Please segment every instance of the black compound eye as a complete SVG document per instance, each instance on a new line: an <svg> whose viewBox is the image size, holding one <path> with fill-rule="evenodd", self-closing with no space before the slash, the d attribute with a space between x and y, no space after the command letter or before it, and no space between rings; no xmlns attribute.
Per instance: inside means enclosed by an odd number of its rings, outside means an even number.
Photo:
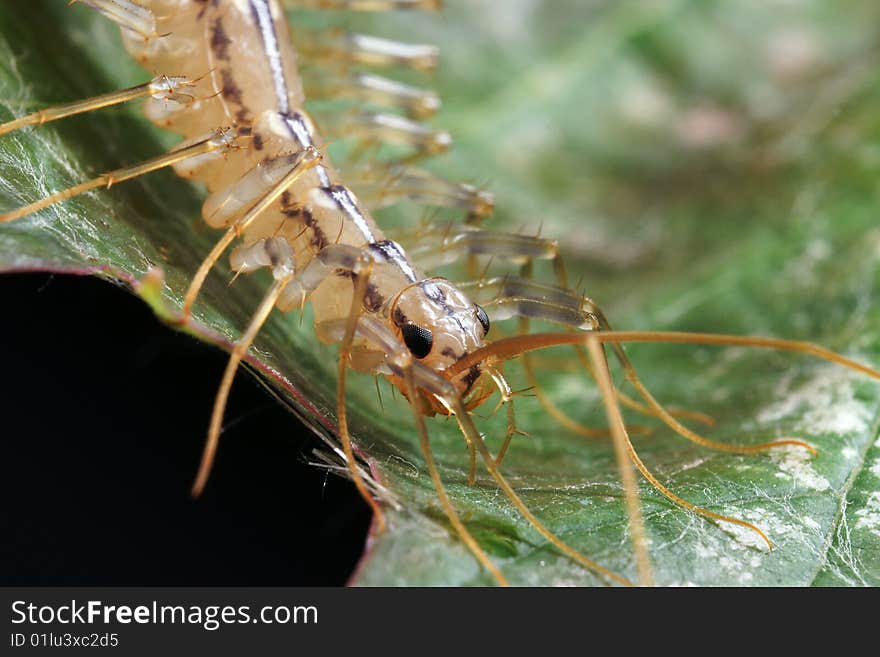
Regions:
<svg viewBox="0 0 880 657"><path fill-rule="evenodd" d="M488 316L485 310L480 306L476 304L476 312L477 318L482 326L484 331L484 336L487 335L490 329L490 321Z"/></svg>
<svg viewBox="0 0 880 657"><path fill-rule="evenodd" d="M431 350L433 342L433 336L430 330L419 326L415 324L405 324L401 329L404 342L414 357L421 359L428 355Z"/></svg>

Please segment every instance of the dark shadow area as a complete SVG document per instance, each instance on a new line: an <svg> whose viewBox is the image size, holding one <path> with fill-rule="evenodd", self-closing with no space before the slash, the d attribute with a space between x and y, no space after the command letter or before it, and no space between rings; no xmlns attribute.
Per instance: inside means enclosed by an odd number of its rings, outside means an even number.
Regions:
<svg viewBox="0 0 880 657"><path fill-rule="evenodd" d="M233 389L218 459L204 498L193 500L188 493L198 462L213 400L227 355L160 324L144 304L124 290L95 279L37 274L0 276L2 381L0 385L0 459L4 466L0 486L0 585L337 585L344 584L361 554L370 515L350 483L305 463L317 439L242 371Z"/></svg>

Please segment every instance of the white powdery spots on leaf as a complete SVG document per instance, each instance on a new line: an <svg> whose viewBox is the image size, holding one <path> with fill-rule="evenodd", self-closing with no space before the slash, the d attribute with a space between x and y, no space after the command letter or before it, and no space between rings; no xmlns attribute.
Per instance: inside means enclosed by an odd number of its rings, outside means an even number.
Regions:
<svg viewBox="0 0 880 657"><path fill-rule="evenodd" d="M775 395L779 400L757 413L757 420L761 423L770 423L802 414L796 425L797 429L814 434L832 434L841 435L863 433L869 429L871 418L871 410L855 398L851 375L840 367L828 364L818 367L813 378L795 390L789 390L789 381L783 381Z"/></svg>
<svg viewBox="0 0 880 657"><path fill-rule="evenodd" d="M870 467L869 470L874 477L880 478L880 457L878 457L873 463Z"/></svg>
<svg viewBox="0 0 880 657"><path fill-rule="evenodd" d="M778 466L781 472L777 473L777 477L790 477L797 486L818 491L828 490L831 486L827 479L816 472L811 463L812 455L805 449L797 446L790 445L776 448L770 452L770 459Z"/></svg>
<svg viewBox="0 0 880 657"><path fill-rule="evenodd" d="M812 518L808 516L803 516L801 519L802 524L806 527L812 530L816 531L821 529L821 525L817 521Z"/></svg>
<svg viewBox="0 0 880 657"><path fill-rule="evenodd" d="M845 460L853 460L858 454L857 450L851 447L845 447L841 450L841 454Z"/></svg>
<svg viewBox="0 0 880 657"><path fill-rule="evenodd" d="M747 527L728 522L720 521L712 524L728 536L715 531L702 533L694 545L694 560L697 571L706 573L707 583L732 585L759 585L767 583L767 565L777 558L758 533ZM779 516L778 511L759 506L748 509L729 507L719 509L720 513L752 523L767 535L770 541L781 550L800 549L816 542L816 531L806 528L807 519L784 514Z"/></svg>
<svg viewBox="0 0 880 657"><path fill-rule="evenodd" d="M696 555L701 558L716 558L719 553L716 545L707 543L699 543L695 545Z"/></svg>
<svg viewBox="0 0 880 657"><path fill-rule="evenodd" d="M737 540L732 542L715 534L707 534L702 537L700 542L695 545L695 553L698 561L703 561L712 573L723 573L722 581L743 585L750 585L761 566L766 552L766 544L753 532L743 527L720 522L718 526ZM754 535L758 542L754 542L748 534ZM757 554L753 548L764 551ZM741 534L740 529L744 530Z"/></svg>
<svg viewBox="0 0 880 657"><path fill-rule="evenodd" d="M855 514L858 518L854 528L858 529L864 529L879 537L880 537L880 491L876 491L871 493L864 508L856 511Z"/></svg>
<svg viewBox="0 0 880 657"><path fill-rule="evenodd" d="M738 544L745 547L761 550L767 552L767 545L756 532L746 527L728 522L720 522L719 527L726 533L733 537Z"/></svg>
<svg viewBox="0 0 880 657"><path fill-rule="evenodd" d="M745 511L738 509L727 509L722 512L727 515L745 520L755 525L765 533L771 541L775 543L781 538L800 533L792 524L784 521L774 513L764 508L758 507ZM767 545L758 533L747 527L723 521L718 523L720 528L735 539L736 543L745 548L756 549L765 554L769 553ZM753 554L750 563L759 557ZM733 544L732 548L737 549L737 545Z"/></svg>
<svg viewBox="0 0 880 657"><path fill-rule="evenodd" d="M677 472L680 473L700 466L704 463L710 459L701 457L700 457L682 465L677 468Z"/></svg>

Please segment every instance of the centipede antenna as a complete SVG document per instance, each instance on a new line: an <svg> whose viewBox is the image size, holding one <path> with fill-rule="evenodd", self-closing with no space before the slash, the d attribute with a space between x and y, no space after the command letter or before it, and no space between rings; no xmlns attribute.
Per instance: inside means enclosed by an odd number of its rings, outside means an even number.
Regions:
<svg viewBox="0 0 880 657"><path fill-rule="evenodd" d="M837 364L875 379L880 379L879 371L812 343L774 338L713 334L652 331L618 331L602 330L595 333L597 341L615 345L615 353L625 370L627 377L635 384L638 380L634 368L619 345L628 342L652 342L752 347L787 351L808 355ZM479 360L487 358L506 358L551 346L583 344L586 337L581 335L558 333L546 333L500 339L463 357L449 368L448 375L453 376ZM767 448L762 445L744 447L750 451ZM725 451L739 451L740 447L725 445ZM811 450L815 449L802 441L795 441L798 445ZM663 409L667 423L675 420ZM791 444L791 440L785 439L774 444ZM714 441L709 441L710 446L714 447Z"/></svg>
<svg viewBox="0 0 880 657"><path fill-rule="evenodd" d="M708 439L689 429L673 417L670 412L659 403L641 382L634 367L620 345L614 345L614 351L624 371L624 375L648 405L652 413L679 435L695 444L725 452L744 454L751 454L770 449L775 447L789 445L798 446L808 450L813 454L817 453L816 449L803 440L792 438L784 438L753 445L733 445ZM598 313L603 328L610 328L605 317Z"/></svg>
<svg viewBox="0 0 880 657"><path fill-rule="evenodd" d="M623 437L626 443L626 448L630 458L635 466L646 480L659 492L673 503L699 515L715 520L735 524L746 528L754 532L765 542L769 549L773 550L773 545L765 533L755 525L741 519L716 513L707 509L697 506L683 499L671 491L661 483L657 479L644 464L638 455L628 436L624 432Z"/></svg>
<svg viewBox="0 0 880 657"><path fill-rule="evenodd" d="M216 454L226 406L233 381L239 365L267 319L284 289L292 279L291 274L274 282L272 286L260 304L247 328L235 345L231 353L216 396L206 441L201 461L191 493L195 497L199 497L203 491L209 477Z"/></svg>
<svg viewBox="0 0 880 657"><path fill-rule="evenodd" d="M812 343L772 338L714 334L652 331L606 331L602 330L583 335L560 333L547 333L503 338L470 353L457 361L446 370L447 376L454 376L474 364L489 359L504 360L517 355L553 346L583 344L589 340L612 344L629 377L634 370L620 345L627 342L651 342L753 347L793 352L811 356L846 367L880 381L880 372L872 368ZM709 518L739 525L755 531L772 550L772 544L764 533L755 525L739 519L721 515L694 505L677 496L659 482L641 461L627 436L628 449L633 463L643 476L662 494L674 503L695 513Z"/></svg>
<svg viewBox="0 0 880 657"><path fill-rule="evenodd" d="M665 409L673 417L690 419L711 427L716 425L714 418L704 413L697 411L670 406ZM619 402L624 406L643 415L654 417L658 417L656 410L634 399L619 389L615 388L614 391ZM593 371L591 363L582 345L575 345L575 351L581 363L588 372L593 376ZM630 428L630 433L634 433Z"/></svg>
<svg viewBox="0 0 880 657"><path fill-rule="evenodd" d="M700 344L718 346L752 347L799 353L837 364L880 381L880 371L820 346L806 342L773 338L717 334L656 331L620 331L602 330L590 335L559 333L543 333L524 336L515 336L500 339L468 354L457 361L448 368L447 375L454 376L476 363L488 358L504 360L517 355L554 346L584 344L588 338L602 342L617 345L625 343L657 343Z"/></svg>
<svg viewBox="0 0 880 657"><path fill-rule="evenodd" d="M102 187L109 188L113 185L190 159L228 148L235 137L225 130L217 130L210 135L187 146L173 150L168 153L149 159L139 164L105 173L93 179L48 196L40 200L7 213L0 215L0 223L10 222L88 191Z"/></svg>
<svg viewBox="0 0 880 657"><path fill-rule="evenodd" d="M721 451L742 454L751 454L781 446L790 445L802 447L814 455L818 453L814 447L802 440L794 438L784 438L753 445L733 445L708 439L689 429L671 415L653 396L642 383L632 367L626 367L625 377L636 389L656 415L660 419L675 432L686 439L696 444Z"/></svg>
<svg viewBox="0 0 880 657"><path fill-rule="evenodd" d="M191 102L191 96L178 91L182 87L192 86L195 82L187 78L160 75L145 83L124 89L106 93L89 98L58 105L41 110L0 125L0 136L27 126L40 125L68 117L124 103L133 100L150 96L184 104Z"/></svg>

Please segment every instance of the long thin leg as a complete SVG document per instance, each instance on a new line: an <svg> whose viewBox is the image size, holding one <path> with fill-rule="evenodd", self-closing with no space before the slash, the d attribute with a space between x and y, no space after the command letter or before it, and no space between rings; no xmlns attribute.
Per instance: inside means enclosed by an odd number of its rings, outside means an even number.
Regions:
<svg viewBox="0 0 880 657"><path fill-rule="evenodd" d="M475 301L482 304L494 321L507 319L518 316L522 319L539 319L577 330L596 330L600 324L594 313L595 305L591 300L576 292L562 287L540 283L527 278L507 276L459 284L459 288L474 293ZM581 425L566 415L538 390L534 393L545 409L561 423L581 435L592 437L596 430ZM713 427L714 421L708 415L694 411L675 408L666 410L674 417L687 417ZM621 391L614 390L621 403L647 416L659 417L654 410L631 399ZM590 372L589 361L583 351L583 345L575 345L576 353ZM523 362L528 377L532 368L530 360L526 357ZM631 433L648 433L642 427L629 427ZM603 431L600 436L608 434Z"/></svg>
<svg viewBox="0 0 880 657"><path fill-rule="evenodd" d="M300 306L327 277L341 270L351 272L353 278L358 284L363 272L368 272L372 262L359 248L343 245L331 245L322 250L300 272L296 273L293 250L285 238L273 237L242 246L233 253L234 267L241 271L253 271L262 267L271 267L275 282L261 303L248 327L234 348L217 394L201 465L193 489L194 496L200 494L207 480L216 451L225 407L237 367L276 304L281 309ZM340 406L340 432L349 467L360 492L369 503L376 508L357 467L351 447L344 407L344 368L341 367L341 381L339 390L342 394ZM341 364L347 364L347 354L352 341L343 337ZM359 309L367 283L362 282L360 292ZM346 329L348 333L348 323L357 323L356 317L347 320ZM379 512L380 527L385 525Z"/></svg>
<svg viewBox="0 0 880 657"><path fill-rule="evenodd" d="M476 445L486 467L506 496L517 509L536 530L562 553L576 562L608 579L626 586L632 586L631 582L594 562L567 544L545 527L523 502L498 469L490 452L460 399L456 398L445 399L450 405L463 432L470 436Z"/></svg>
<svg viewBox="0 0 880 657"><path fill-rule="evenodd" d="M501 397L499 404L506 406L507 416L507 425L505 439L495 458L495 465L500 468L504 458L515 435L528 436L528 433L518 429L516 424L513 397L513 393L509 385L500 368L491 367L487 367L486 370L493 380L498 390Z"/></svg>
<svg viewBox="0 0 880 657"><path fill-rule="evenodd" d="M557 241L530 235L492 231L466 224L419 228L416 233L399 237L408 252L428 269L459 262L471 256L494 256L498 262L521 264L532 259L551 261L559 277L565 277ZM463 194L464 190L444 189L436 180L420 175L419 170L404 170L399 184L408 194L424 197L439 205L458 203L479 207L472 195ZM506 281L517 280L510 276L471 283L464 283L462 287L470 289L483 289L489 293ZM533 284L548 292L553 289L572 294L566 290L552 286L541 285L525 279L519 279L524 285ZM493 208L487 206L486 213ZM392 185L391 192L397 191Z"/></svg>
<svg viewBox="0 0 880 657"><path fill-rule="evenodd" d="M660 342L733 346L747 346L788 351L809 355L838 364L880 381L880 372L874 369L811 343L781 339L715 334L648 331L597 331L588 335L549 333L504 338L470 353L446 370L446 374L451 377L465 370L476 362L504 360L523 353L553 346L583 344L590 340L614 345L619 357L629 363L619 346L623 342ZM772 548L770 541L760 529L750 523L697 507L677 496L659 482L645 466L627 438L630 458L645 478L662 494L675 503L700 515L746 527L754 531ZM634 376L634 370L630 365L631 372L630 376Z"/></svg>
<svg viewBox="0 0 880 657"><path fill-rule="evenodd" d="M411 390L420 389L434 396L455 416L462 432L478 450L487 468L506 496L532 526L564 555L605 578L623 585L632 586L631 582L592 561L568 545L543 525L531 512L500 472L481 435L474 424L465 404L449 381L442 375L408 358L404 363L393 355L408 354L399 342L382 323L371 317L363 317L358 327L358 334L392 356L386 362L394 373L404 378L413 377L407 384ZM444 509L464 541L481 563L489 569L488 558L475 541L464 539L469 535L461 523L452 519L458 516L450 504ZM428 440L421 413L417 413L416 419L422 441ZM439 491L442 487L438 474L434 482ZM415 399L415 392L410 396Z"/></svg>
<svg viewBox="0 0 880 657"><path fill-rule="evenodd" d="M424 205L462 210L472 220L481 220L491 214L494 208L494 197L488 192L469 184L450 182L432 173L417 168L396 165L390 166L374 163L353 172L353 178L349 181L354 187L359 198L369 207L374 210L394 205L405 200ZM411 241L418 248L419 244L424 245L423 253L431 259L437 251L426 247L430 244L443 247L447 231L454 228L450 226L441 231L430 228L406 232L401 240L405 242ZM420 254L407 250L421 263ZM425 231L435 239L425 239ZM430 268L430 262L426 262L423 266Z"/></svg>
<svg viewBox="0 0 880 657"><path fill-rule="evenodd" d="M160 36L156 29L156 21L151 10L129 0L72 0L71 5L77 1L94 9L121 27L137 34L146 40Z"/></svg>
<svg viewBox="0 0 880 657"><path fill-rule="evenodd" d="M352 273L354 287L351 306L346 322L344 337L340 345L338 363L337 394L337 421L341 440L352 479L361 496L372 509L379 533L384 531L386 524L384 516L378 504L370 493L359 472L348 427L346 403L346 373L349 365L348 361L357 323L361 313L368 286L372 260L362 262Z"/></svg>
<svg viewBox="0 0 880 657"><path fill-rule="evenodd" d="M103 187L108 188L115 184L197 157L221 153L234 147L235 133L225 129L216 131L190 144L132 166L118 169L101 175L91 180L51 195L16 210L0 215L0 223L9 222L91 190Z"/></svg>
<svg viewBox="0 0 880 657"><path fill-rule="evenodd" d="M492 309L503 317L518 315L523 318L537 318L586 331L596 331L606 334L611 332L611 327L601 310L588 298L580 297L577 307L561 297L565 290L560 290L558 297L547 300L528 296L498 296L494 302L487 302L485 307ZM706 447L728 452L749 454L784 445L796 445L814 453L815 449L800 439L786 438L749 446L733 445L708 439L689 429L675 419L672 413L657 402L641 382L632 364L622 349L615 345L614 351L623 368L626 377L644 399L652 415L660 419L678 434L688 440ZM524 294L525 284L516 280L516 294ZM583 346L581 338L575 337L567 345Z"/></svg>
<svg viewBox="0 0 880 657"><path fill-rule="evenodd" d="M436 68L439 57L439 50L435 45L400 42L360 33L346 32L338 29L318 30L299 28L293 25L294 40L299 51L308 57L309 61L321 64L323 68L340 66L345 69L355 66L366 66L383 68L400 67L422 72L431 72Z"/></svg>
<svg viewBox="0 0 880 657"><path fill-rule="evenodd" d="M604 352L598 342L589 341L587 345L597 382L602 394L612 434L615 454L624 491L628 513L640 584L644 586L653 586L653 578L650 558L647 548L647 540L635 476L629 460L627 448L628 438L614 391Z"/></svg>
<svg viewBox="0 0 880 657"><path fill-rule="evenodd" d="M600 348L599 355L592 354L593 367L589 370L601 390L606 409L619 472L626 502L627 515L632 537L640 583L645 586L651 586L653 582L645 529L641 511L637 484L627 457L623 436L626 432L617 402L617 398L604 355ZM527 380L549 411L556 411L554 417L566 420L563 424L574 428L584 435L588 435L589 429L570 419L552 404L549 398L544 397L533 371L529 354L523 354L523 365L527 375ZM557 279L560 289L565 289L567 278L564 268L560 265L557 269ZM521 333L529 333L529 314L522 314L520 321ZM532 260L528 260L522 268L523 275L529 280L532 274ZM581 311L582 301L578 298L575 305L571 304L573 310ZM562 263L561 256L557 253L555 262ZM599 345L588 344L591 350ZM579 344L575 350L583 348ZM570 326L569 330L576 328Z"/></svg>
<svg viewBox="0 0 880 657"><path fill-rule="evenodd" d="M708 439L689 429L675 419L650 393L640 380L633 365L619 344L613 344L614 351L624 371L625 376L659 418L679 435L690 441L705 447L732 453L749 454L765 451L774 447L786 445L792 445L802 447L815 454L816 449L801 439L784 438L753 445L732 445ZM602 333L611 332L611 327L607 320L598 308L594 306L593 312L599 320Z"/></svg>
<svg viewBox="0 0 880 657"><path fill-rule="evenodd" d="M497 566L495 566L467 529L460 519L448 496L433 456L421 406L421 398L417 391L413 378L411 362L410 366L404 369L408 388L408 394L413 411L419 436L420 444L430 476L444 512L461 539L475 557L492 575L501 586L508 586L508 582Z"/></svg>
<svg viewBox="0 0 880 657"><path fill-rule="evenodd" d="M328 76L324 68L311 72L304 72L305 95L310 99L335 100L342 98L378 105L403 112L408 117L414 119L423 119L431 116L440 108L440 99L433 91L410 85L388 78L358 71L353 71L343 76Z"/></svg>
<svg viewBox="0 0 880 657"><path fill-rule="evenodd" d="M356 11L369 12L380 12L394 10L437 10L441 4L441 0L282 0L286 6L297 9L311 9Z"/></svg>
<svg viewBox="0 0 880 657"><path fill-rule="evenodd" d="M277 184L268 191L239 219L232 224L202 262L196 272L184 297L182 312L184 321L188 320L193 305L208 275L223 253L236 238L242 234L252 222L298 180L303 174L320 161L321 153L312 147L308 147L296 155L291 162L289 171Z"/></svg>
<svg viewBox="0 0 880 657"><path fill-rule="evenodd" d="M246 330L236 343L224 372L214 405L207 438L198 472L191 493L196 497L200 496L208 480L216 453L224 415L229 393L238 367L284 290L293 278L292 273L275 281L259 306Z"/></svg>
<svg viewBox="0 0 880 657"><path fill-rule="evenodd" d="M156 99L185 104L191 102L194 98L180 90L194 85L194 81L188 78L177 76L166 76L162 75L154 78L148 82L125 89L111 92L89 98L47 108L5 123L0 125L0 135L31 125L42 125L49 122L142 98L151 96Z"/></svg>
<svg viewBox="0 0 880 657"><path fill-rule="evenodd" d="M322 113L322 124L326 138L332 140L356 137L364 147L380 144L387 144L411 148L414 154L400 160L406 162L446 152L453 141L448 131L434 129L426 124L417 122L394 114L379 113L363 111L353 111L331 112Z"/></svg>

